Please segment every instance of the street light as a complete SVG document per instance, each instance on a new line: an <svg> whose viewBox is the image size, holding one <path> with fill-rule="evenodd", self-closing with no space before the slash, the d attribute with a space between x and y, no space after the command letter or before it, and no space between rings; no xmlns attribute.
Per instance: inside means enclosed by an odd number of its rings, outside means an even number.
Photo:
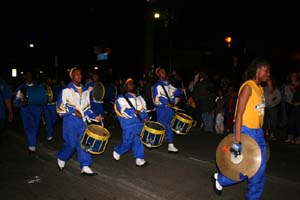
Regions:
<svg viewBox="0 0 300 200"><path fill-rule="evenodd" d="M34 44L30 43L32 44L29 44L30 49L31 48L34 48Z"/></svg>
<svg viewBox="0 0 300 200"><path fill-rule="evenodd" d="M154 13L154 18L157 19L159 19L160 18L160 14L157 12Z"/></svg>
<svg viewBox="0 0 300 200"><path fill-rule="evenodd" d="M225 41L227 44L229 48L231 45L232 38L229 36L227 37L225 37Z"/></svg>

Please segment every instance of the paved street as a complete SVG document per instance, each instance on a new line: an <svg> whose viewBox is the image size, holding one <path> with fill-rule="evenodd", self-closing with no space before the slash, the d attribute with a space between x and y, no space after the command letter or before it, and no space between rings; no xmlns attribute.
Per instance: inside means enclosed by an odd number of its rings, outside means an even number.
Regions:
<svg viewBox="0 0 300 200"><path fill-rule="evenodd" d="M14 125L9 127L2 133L0 171L1 175L0 186L1 199L39 200L62 199L86 200L99 199L124 199L133 200L137 199L150 200L171 200L223 199L244 199L246 191L246 182L225 188L221 197L216 196L213 191L210 180L211 173L216 170L215 163L215 153L218 143L225 135L210 134L202 132L198 129L193 129L188 136L176 135L175 145L181 150L179 154L168 154L166 144L156 149L145 149L146 159L150 165L144 168L135 167L135 161L130 152L121 157L121 161L114 161L112 157L112 149L121 142L121 132L116 120L112 120L104 125L109 129L111 136L105 152L101 155L93 156L93 168L99 175L94 177L81 177L76 155L68 162L63 172L58 171L56 164L56 154L62 145L61 128L61 121L57 123L54 140L50 142L46 141L43 125L40 130L37 154L36 156L29 156L26 150L24 134L17 120ZM270 142L271 157L268 163L266 181L263 199L299 199L300 191L300 163L300 146Z"/></svg>

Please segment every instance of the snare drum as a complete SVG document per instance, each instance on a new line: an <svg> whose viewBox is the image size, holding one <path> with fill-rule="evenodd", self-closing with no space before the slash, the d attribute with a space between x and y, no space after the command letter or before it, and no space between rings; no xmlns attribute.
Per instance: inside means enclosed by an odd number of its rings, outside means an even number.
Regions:
<svg viewBox="0 0 300 200"><path fill-rule="evenodd" d="M87 127L81 140L81 147L86 151L92 154L100 154L104 152L109 139L110 135L109 131L103 127L99 125L92 124Z"/></svg>
<svg viewBox="0 0 300 200"><path fill-rule="evenodd" d="M171 125L172 130L177 134L183 135L187 135L189 131L192 126L192 121L193 123L192 117L182 112L175 112L175 114L172 120L170 125Z"/></svg>
<svg viewBox="0 0 300 200"><path fill-rule="evenodd" d="M149 121L145 123L143 129L141 133L141 140L144 145L148 147L157 147L161 146L164 139L166 130L164 126L164 125L161 124L157 122Z"/></svg>
<svg viewBox="0 0 300 200"><path fill-rule="evenodd" d="M41 85L35 85L37 86L26 87L25 95L28 105L46 105L48 101L48 95L47 91L45 87Z"/></svg>

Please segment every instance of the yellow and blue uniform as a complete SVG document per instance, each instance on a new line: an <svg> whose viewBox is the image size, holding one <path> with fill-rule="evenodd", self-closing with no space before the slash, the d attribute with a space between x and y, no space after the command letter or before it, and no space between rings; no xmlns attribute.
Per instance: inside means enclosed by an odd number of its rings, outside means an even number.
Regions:
<svg viewBox="0 0 300 200"><path fill-rule="evenodd" d="M153 102L156 108L157 117L157 121L165 126L166 130L166 139L168 143L173 142L174 136L174 134L171 129L170 124L174 116L174 110L170 108L166 106L169 102L169 101L162 87L162 84L164 87L169 97L171 102L170 103L174 105L176 96L180 96L182 94L182 90L174 87L169 83L161 80L158 80L152 87L152 92Z"/></svg>
<svg viewBox="0 0 300 200"><path fill-rule="evenodd" d="M58 153L57 156L60 160L65 161L69 160L75 151L77 151L78 157L80 163L80 167L89 166L92 164L92 158L90 154L82 149L80 142L80 140L87 126L86 121L88 121L95 118L96 116L90 108L90 99L89 92L86 87L83 86L79 87L75 86L71 81L66 88L62 90L57 100L57 107L56 109L58 114L63 117L63 134L64 144L62 148ZM82 114L82 118L75 116L75 110L77 110Z"/></svg>
<svg viewBox="0 0 300 200"><path fill-rule="evenodd" d="M114 107L116 113L122 129L122 143L116 147L115 147L114 151L115 151L120 155L122 155L131 149L133 150L133 154L135 158L144 159L144 147L141 141L140 137L144 124L144 119L148 119L148 115L146 111L146 103L142 96L138 94L134 96L127 92L125 95L134 107L131 107L124 97L123 95L119 95L116 100ZM140 110L139 114L141 119L135 114L135 110Z"/></svg>
<svg viewBox="0 0 300 200"><path fill-rule="evenodd" d="M251 94L249 97L242 119L242 124L241 133L247 134L255 140L260 147L262 159L260 167L255 175L248 180L248 190L246 195L246 199L260 199L263 191L264 186L266 163L266 146L263 131L262 129L265 105L265 100L263 91L263 87L257 85L253 80L248 80L240 87L239 94L246 84L251 87ZM222 173L219 173L217 179L221 186L226 186L233 185L239 182L226 178ZM241 176L241 182L248 178L242 175Z"/></svg>

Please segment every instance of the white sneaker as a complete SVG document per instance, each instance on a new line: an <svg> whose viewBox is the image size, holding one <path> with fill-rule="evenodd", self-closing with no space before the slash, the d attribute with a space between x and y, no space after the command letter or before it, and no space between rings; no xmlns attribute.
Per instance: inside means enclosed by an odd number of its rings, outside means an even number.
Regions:
<svg viewBox="0 0 300 200"><path fill-rule="evenodd" d="M218 179L218 173L215 173L214 175L215 181L216 179L215 185L218 190L220 191L224 188L219 184Z"/></svg>
<svg viewBox="0 0 300 200"><path fill-rule="evenodd" d="M62 160L61 161L58 157L57 159L57 164L60 170L62 171L64 169L65 165L66 162Z"/></svg>
<svg viewBox="0 0 300 200"><path fill-rule="evenodd" d="M30 146L27 148L31 151L36 151L36 147L34 146Z"/></svg>
<svg viewBox="0 0 300 200"><path fill-rule="evenodd" d="M168 152L172 152L177 153L179 150L175 147L173 143L169 143L168 146Z"/></svg>
<svg viewBox="0 0 300 200"><path fill-rule="evenodd" d="M48 139L46 140L50 141L54 138L51 136L46 138Z"/></svg>
<svg viewBox="0 0 300 200"><path fill-rule="evenodd" d="M94 173L90 167L86 166L84 166L81 171L81 175L86 176L94 176L98 174L96 173Z"/></svg>
<svg viewBox="0 0 300 200"><path fill-rule="evenodd" d="M113 157L116 161L120 160L120 154L119 154L115 151L113 151Z"/></svg>
<svg viewBox="0 0 300 200"><path fill-rule="evenodd" d="M141 167L145 165L146 161L143 159L137 158L136 161L136 166Z"/></svg>

